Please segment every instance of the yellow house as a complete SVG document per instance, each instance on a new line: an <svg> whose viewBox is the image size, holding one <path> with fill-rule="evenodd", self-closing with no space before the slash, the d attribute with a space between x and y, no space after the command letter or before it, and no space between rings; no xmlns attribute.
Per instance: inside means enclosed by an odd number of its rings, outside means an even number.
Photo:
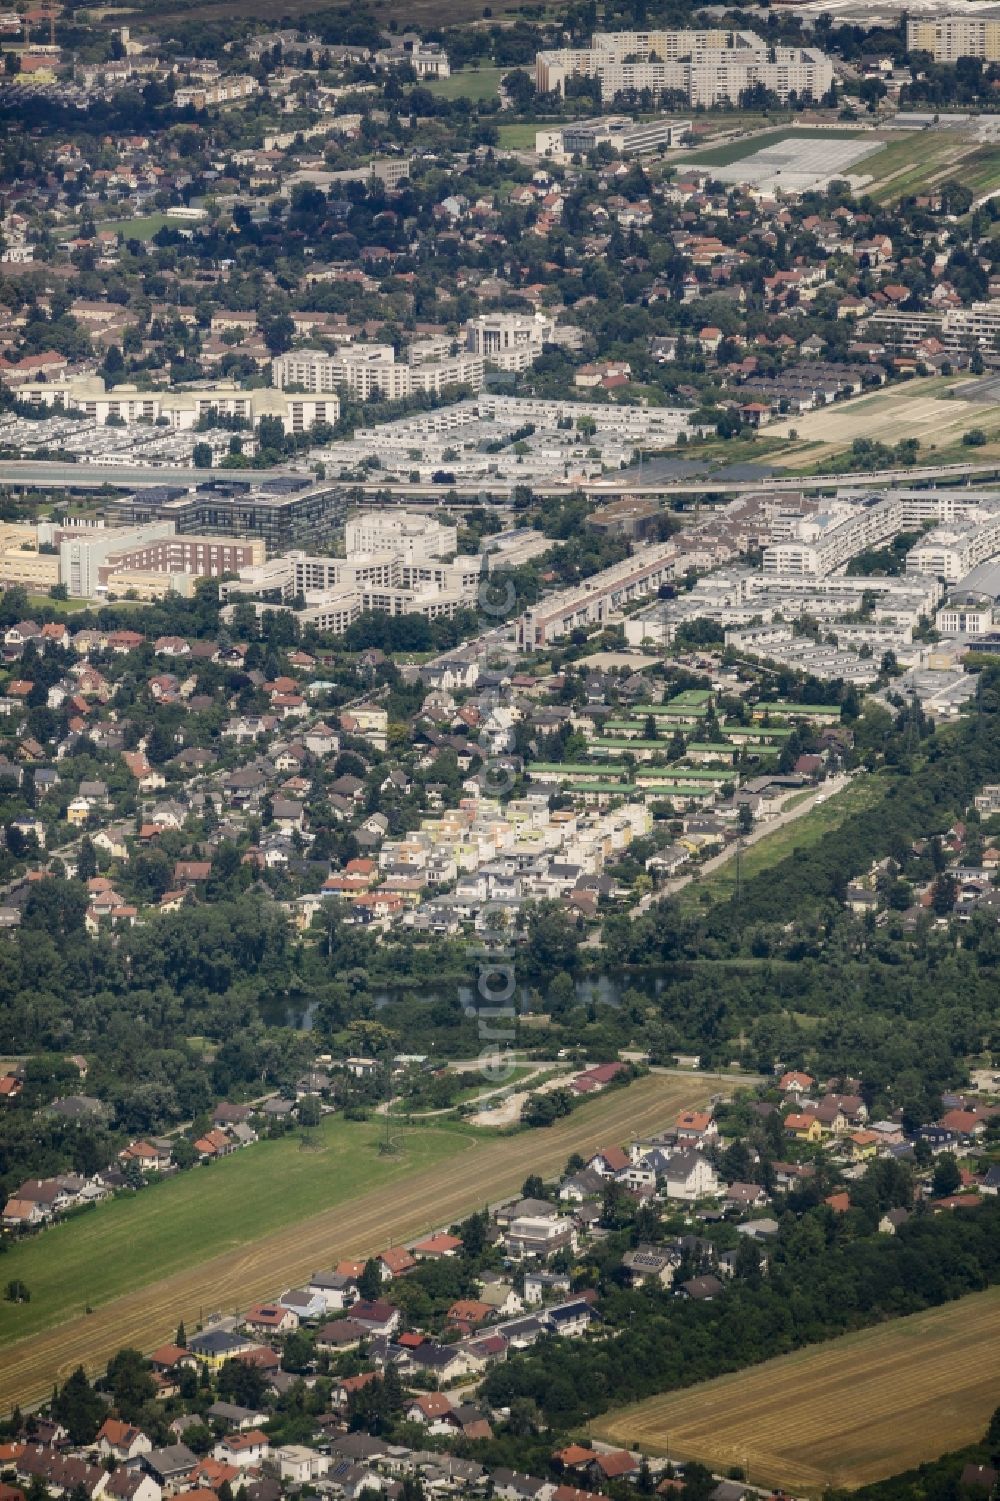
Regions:
<svg viewBox="0 0 1000 1501"><path fill-rule="evenodd" d="M875 1156L878 1144L880 1139L876 1133L868 1130L862 1130L851 1134L848 1139L850 1154L854 1160L869 1160Z"/></svg>
<svg viewBox="0 0 1000 1501"><path fill-rule="evenodd" d="M821 1124L814 1115L807 1113L792 1113L787 1116L784 1122L786 1133L793 1136L795 1140L815 1143L821 1140L823 1134Z"/></svg>
<svg viewBox="0 0 1000 1501"><path fill-rule="evenodd" d="M78 797L70 801L67 807L66 814L67 822L75 826L81 826L87 823L90 812L90 805L87 799Z"/></svg>

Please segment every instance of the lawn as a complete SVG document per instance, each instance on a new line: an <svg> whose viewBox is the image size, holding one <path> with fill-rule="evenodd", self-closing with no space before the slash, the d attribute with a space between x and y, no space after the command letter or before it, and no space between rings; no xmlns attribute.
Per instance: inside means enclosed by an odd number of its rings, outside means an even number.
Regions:
<svg viewBox="0 0 1000 1501"><path fill-rule="evenodd" d="M764 835L755 843L745 847L741 856L741 878L743 882L778 864L798 849L810 848L856 813L875 807L886 789L877 775L863 775L857 777L843 790L784 826ZM731 858L702 880L696 880L682 891L681 900L689 903L714 904L734 896L736 881L736 860Z"/></svg>
<svg viewBox="0 0 1000 1501"><path fill-rule="evenodd" d="M995 1287L937 1308L836 1339L685 1390L650 1399L593 1424L594 1437L678 1459L695 1459L724 1474L735 1468L755 1485L787 1488L797 1495L818 1495L828 1489L855 1488L910 1468L979 1439L995 1406L1000 1372L1000 1288Z"/></svg>
<svg viewBox="0 0 1000 1501"><path fill-rule="evenodd" d="M362 1188L372 1188L418 1169L434 1165L469 1145L460 1136L427 1128L405 1132L405 1153L395 1158L378 1155L379 1125L346 1121L339 1117L327 1117L315 1133L315 1144L304 1148L298 1134L261 1142L218 1163L181 1173L140 1193L97 1206L13 1247L3 1259L4 1281L20 1277L30 1288L32 1302L22 1305L0 1304L0 1343L6 1343L113 1298L121 1289L152 1283L196 1260L211 1256L350 1198Z"/></svg>
<svg viewBox="0 0 1000 1501"><path fill-rule="evenodd" d="M857 138L860 133L856 130L829 128L811 129L781 128L732 141L725 144L687 153L684 160L700 166L727 166L751 156L768 147L790 139L830 138L834 139Z"/></svg>
<svg viewBox="0 0 1000 1501"><path fill-rule="evenodd" d="M427 85L432 93L440 97L451 100L463 97L476 101L495 98L502 78L511 69L495 68L483 68L478 70L464 70L453 74L447 78L435 80Z"/></svg>
<svg viewBox="0 0 1000 1501"><path fill-rule="evenodd" d="M93 601L89 599L78 599L54 600L47 594L28 594L28 604L35 608L43 606L58 614L71 614L93 609Z"/></svg>
<svg viewBox="0 0 1000 1501"><path fill-rule="evenodd" d="M542 126L532 122L523 122L500 125L498 129L499 146L509 150L534 150L536 133Z"/></svg>
<svg viewBox="0 0 1000 1501"><path fill-rule="evenodd" d="M120 233L128 239L135 239L142 242L150 240L160 229L172 225L176 227L184 222L169 218L165 213L152 213L140 217L102 222L97 225L99 229Z"/></svg>

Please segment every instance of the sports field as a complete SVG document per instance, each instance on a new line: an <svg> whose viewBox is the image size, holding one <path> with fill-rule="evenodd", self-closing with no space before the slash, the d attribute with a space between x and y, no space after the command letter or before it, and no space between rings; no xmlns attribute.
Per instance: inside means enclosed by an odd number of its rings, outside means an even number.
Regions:
<svg viewBox="0 0 1000 1501"><path fill-rule="evenodd" d="M432 81L427 86L434 95L451 100L464 97L474 101L496 98L501 80L510 69L487 67L478 69L467 69L451 74L449 77Z"/></svg>
<svg viewBox="0 0 1000 1501"><path fill-rule="evenodd" d="M855 1488L910 1468L979 1439L995 1406L1000 1375L1000 1287L766 1362L752 1369L637 1404L593 1425L594 1437L680 1459L696 1459L723 1473L737 1466L754 1485L787 1487L796 1495L816 1495L830 1488Z"/></svg>
<svg viewBox="0 0 1000 1501"><path fill-rule="evenodd" d="M32 1239L4 1258L4 1280L20 1277L33 1293L30 1305L0 1305L0 1338L9 1342L0 1361L0 1413L43 1396L78 1363L96 1371L122 1346L150 1349L184 1320L190 1330L211 1310L227 1313L295 1285L311 1272L348 1256L361 1256L440 1226L516 1191L530 1172L556 1173L574 1150L586 1152L671 1123L676 1111L697 1105L733 1079L653 1075L593 1100L552 1127L501 1138L452 1127L425 1126L396 1133L398 1156L380 1157L376 1124L331 1121L317 1150L301 1149L297 1136L256 1146L131 1199L120 1200Z"/></svg>

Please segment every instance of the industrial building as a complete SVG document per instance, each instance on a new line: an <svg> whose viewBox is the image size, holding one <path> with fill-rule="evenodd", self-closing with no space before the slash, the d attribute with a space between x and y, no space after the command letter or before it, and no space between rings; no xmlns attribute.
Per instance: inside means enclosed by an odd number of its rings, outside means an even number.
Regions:
<svg viewBox="0 0 1000 1501"><path fill-rule="evenodd" d="M691 121L667 117L646 122L636 122L627 116L607 116L593 119L576 121L563 126L547 128L536 132L536 152L541 155L586 155L603 144L624 156L638 155L678 146L691 128Z"/></svg>
<svg viewBox="0 0 1000 1501"><path fill-rule="evenodd" d="M347 499L341 488L318 483L306 476L276 476L260 480L227 475L209 479L195 487L158 486L101 501L109 525L136 526L159 520L171 520L179 534L195 533L262 541L269 557L305 545L327 541L344 519Z"/></svg>

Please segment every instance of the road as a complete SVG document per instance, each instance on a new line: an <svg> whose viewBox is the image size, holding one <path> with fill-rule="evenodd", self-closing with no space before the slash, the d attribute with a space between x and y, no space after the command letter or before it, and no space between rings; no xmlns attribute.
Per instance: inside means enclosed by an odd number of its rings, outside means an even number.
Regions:
<svg viewBox="0 0 1000 1501"><path fill-rule="evenodd" d="M741 841L744 849L759 842L813 810L819 802L823 802L845 789L851 781L851 775L841 772L817 787L813 795L768 821L753 828ZM735 857L738 846L734 842L699 866L695 870L668 882L656 892L644 897L639 905L641 910L646 910L652 900L663 895L671 895L723 866Z"/></svg>
<svg viewBox="0 0 1000 1501"><path fill-rule="evenodd" d="M966 482L1000 477L1000 461L953 465L939 465L858 473L811 475L771 474L753 479L727 479L724 473L705 479L643 483L619 477L574 483L532 483L532 491L539 496L564 496L580 492L596 498L610 498L623 493L661 497L720 496L767 490L822 491L899 483L912 484L935 480L960 480ZM159 466L155 468L26 460L0 461L0 484L28 488L65 488L91 490L108 486L124 489L140 489L171 483L188 486L204 483L214 471ZM429 499L445 504L452 498L506 497L515 485L493 479L446 486L383 480L353 487L371 498L384 494L408 500ZM263 480L294 472L288 470L255 471ZM331 488L340 482L330 480Z"/></svg>

